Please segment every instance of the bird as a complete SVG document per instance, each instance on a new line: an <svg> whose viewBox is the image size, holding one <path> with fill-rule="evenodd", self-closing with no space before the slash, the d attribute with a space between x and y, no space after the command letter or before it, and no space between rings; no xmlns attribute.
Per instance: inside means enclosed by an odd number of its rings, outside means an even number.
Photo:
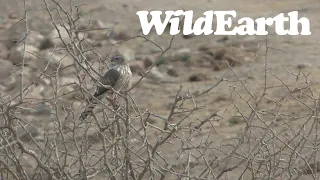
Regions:
<svg viewBox="0 0 320 180"><path fill-rule="evenodd" d="M100 82L97 86L95 93L89 99L89 103L80 116L80 121L84 121L87 117L87 116L93 112L94 107L98 104L98 100L102 101L103 99L107 98L109 94L110 94L114 91L112 90L119 92L124 89L128 87L129 84L132 77L132 73L129 65L126 59L123 55L119 54L116 55L111 57L109 65L109 68L105 74L100 78ZM101 84L103 85L105 86L101 86Z"/></svg>

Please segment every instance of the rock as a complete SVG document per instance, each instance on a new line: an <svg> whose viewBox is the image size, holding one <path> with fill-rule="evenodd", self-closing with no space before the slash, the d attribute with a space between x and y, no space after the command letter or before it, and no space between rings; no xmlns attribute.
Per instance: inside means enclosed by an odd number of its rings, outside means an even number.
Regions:
<svg viewBox="0 0 320 180"><path fill-rule="evenodd" d="M154 56L146 56L143 61L144 63L145 68L149 68L151 65L155 63L156 59Z"/></svg>
<svg viewBox="0 0 320 180"><path fill-rule="evenodd" d="M211 67L211 62L213 58L213 57L207 54L203 53L200 52L200 53L195 54L191 56L190 60L186 63L187 66L192 67L207 67L205 68Z"/></svg>
<svg viewBox="0 0 320 180"><path fill-rule="evenodd" d="M188 48L184 48L182 49L181 49L177 51L176 52L174 55L174 59L185 62L189 60L191 56L192 51L190 51L192 50Z"/></svg>
<svg viewBox="0 0 320 180"><path fill-rule="evenodd" d="M307 63L301 63L297 65L298 70L299 69L310 68L312 67L312 64L305 62Z"/></svg>
<svg viewBox="0 0 320 180"><path fill-rule="evenodd" d="M26 103L28 103L26 106L27 108L36 107L36 102L35 102L31 100L36 100L36 99L40 100L44 98L45 97L52 97L52 96L54 92L53 88L50 88L49 85L45 84L41 81L37 81L37 83L33 85L29 88L29 92L25 97L27 98ZM36 112L33 109L32 111L30 110L25 109L24 111L23 109L21 113L23 113L27 115L29 115Z"/></svg>
<svg viewBox="0 0 320 180"><path fill-rule="evenodd" d="M39 49L41 49L42 45L42 44L45 40L45 38L42 34L35 32L30 32L28 35L27 39L26 44L31 45Z"/></svg>
<svg viewBox="0 0 320 180"><path fill-rule="evenodd" d="M164 79L165 77L165 75L159 71L159 70L156 66L154 67L150 70L150 71L146 76L146 77L155 81L160 81Z"/></svg>
<svg viewBox="0 0 320 180"><path fill-rule="evenodd" d="M28 142L32 140L32 138L34 138L39 135L39 133L38 128L37 128L33 126L27 125L29 126L25 126L24 128L20 126L17 128L17 132L18 136L19 137L21 141L26 142Z"/></svg>
<svg viewBox="0 0 320 180"><path fill-rule="evenodd" d="M9 51L7 47L3 44L0 43L0 59L8 59L9 55Z"/></svg>
<svg viewBox="0 0 320 180"><path fill-rule="evenodd" d="M75 62L74 61L72 57L65 53L59 53L57 52L53 54L52 52L46 52L44 56L47 60L53 64L58 65L61 63L61 68L63 68L71 65Z"/></svg>
<svg viewBox="0 0 320 180"><path fill-rule="evenodd" d="M225 56L227 52L228 51L224 48L222 48L218 50L214 53L214 59L217 60L223 60L223 59Z"/></svg>
<svg viewBox="0 0 320 180"><path fill-rule="evenodd" d="M154 83L176 83L180 81L178 80L180 79L171 77L165 73L163 73L157 68L159 67L154 66L149 72L146 76L146 78L150 79Z"/></svg>
<svg viewBox="0 0 320 180"><path fill-rule="evenodd" d="M106 29L102 29L105 28L111 27L111 25L107 25L105 24L100 20L92 20L88 26L85 26L85 29L95 29L97 30L93 30L87 31L88 35L88 39L89 38L95 41L101 41L105 39L107 39L107 32L110 30Z"/></svg>
<svg viewBox="0 0 320 180"><path fill-rule="evenodd" d="M176 55L182 56L185 55L190 55L192 53L191 49L187 48L182 48L184 49L178 49L180 50L176 51Z"/></svg>
<svg viewBox="0 0 320 180"><path fill-rule="evenodd" d="M54 73L58 70L60 71L67 72L67 69L63 69L73 64L74 62L72 58L67 54L55 52L55 53L48 51L43 51L45 52L41 52L41 54L42 58L38 58L34 60L29 63L29 67L33 68L34 69L43 73L49 74Z"/></svg>
<svg viewBox="0 0 320 180"><path fill-rule="evenodd" d="M6 37L5 39L7 40L3 41L4 45L9 49L10 49L18 43L16 42L22 41L25 37L26 33L26 29L24 21L19 21L19 22L14 24L10 24L10 26L2 35L2 37Z"/></svg>
<svg viewBox="0 0 320 180"><path fill-rule="evenodd" d="M200 52L200 53L212 56L213 57L215 56L217 49L217 47L213 47L206 44L204 44L200 46L199 45L198 49ZM222 49L224 48L219 48L218 51L221 49Z"/></svg>
<svg viewBox="0 0 320 180"><path fill-rule="evenodd" d="M81 30L96 29L102 28L106 28L106 26L101 20L97 19L91 20L93 19L85 20L81 19L80 22L80 24L78 29ZM89 32L88 30L87 32Z"/></svg>
<svg viewBox="0 0 320 180"><path fill-rule="evenodd" d="M156 54L157 53L161 53L162 52L160 48L157 46L153 45L149 46L151 45L144 45L148 47L143 48L147 50L146 54L147 53ZM163 49L165 49L167 48L163 46L159 46Z"/></svg>
<svg viewBox="0 0 320 180"><path fill-rule="evenodd" d="M29 84L36 81L37 79L38 81L39 74L40 76L39 72L35 71L35 70L28 66L25 66L23 72L23 77L25 77L24 79L25 83L24 81L25 84ZM20 73L21 72L21 68L19 68Z"/></svg>
<svg viewBox="0 0 320 180"><path fill-rule="evenodd" d="M231 67L232 66L236 66L241 65L241 62L237 59L241 59L239 58L238 58L232 54L228 54L224 56L225 60L227 60Z"/></svg>
<svg viewBox="0 0 320 180"><path fill-rule="evenodd" d="M220 38L216 41L222 43L220 42L224 42L230 39L229 38L228 36L224 36Z"/></svg>
<svg viewBox="0 0 320 180"><path fill-rule="evenodd" d="M13 63L11 61L0 59L0 81L3 77L4 78L10 75L13 69Z"/></svg>
<svg viewBox="0 0 320 180"><path fill-rule="evenodd" d="M227 54L225 55L220 59L219 57L218 61L216 58L213 62L212 60L211 62L213 69L213 70L217 71L228 68L230 64L231 67L240 65L241 64L240 61L237 61L237 58L234 56L230 54Z"/></svg>
<svg viewBox="0 0 320 180"><path fill-rule="evenodd" d="M44 50L44 49L48 49L54 47L53 40L52 42L49 38L45 38L41 43L39 47L39 49Z"/></svg>
<svg viewBox="0 0 320 180"><path fill-rule="evenodd" d="M197 35L194 35L193 33L189 35L184 35L183 33L182 37L185 39L189 39L196 36Z"/></svg>
<svg viewBox="0 0 320 180"><path fill-rule="evenodd" d="M39 52L39 49L31 45L27 45L26 43L25 48L26 52L24 54L24 44L19 44L19 45L11 49L10 53L9 58L12 63L16 65L19 64L21 64L23 59L23 54L25 57L25 61L24 61L26 64L33 61L38 58L34 55L30 53L38 54L37 53Z"/></svg>
<svg viewBox="0 0 320 180"><path fill-rule="evenodd" d="M8 18L13 19L18 19L18 16L17 12L12 11L12 12L9 13Z"/></svg>
<svg viewBox="0 0 320 180"><path fill-rule="evenodd" d="M211 47L210 47L206 44L202 44L204 45L200 45L198 48L199 51L205 52L210 51Z"/></svg>
<svg viewBox="0 0 320 180"><path fill-rule="evenodd" d="M155 118L151 116L145 121L151 124L157 124L159 121Z"/></svg>
<svg viewBox="0 0 320 180"><path fill-rule="evenodd" d="M14 88L15 82L16 84L16 79L14 75L12 73L14 69L13 70L13 65L11 61L5 60L0 59L0 85L2 86L1 89L5 90L3 91L8 91Z"/></svg>
<svg viewBox="0 0 320 180"><path fill-rule="evenodd" d="M89 31L87 36L86 41L90 41L93 45L93 41L94 42L96 46L100 46L102 45L102 41L103 41L107 38L106 33L105 31L101 30L96 30L94 31Z"/></svg>
<svg viewBox="0 0 320 180"><path fill-rule="evenodd" d="M82 106L83 108L83 104L84 105L82 101L78 101L76 100L74 101L73 101L71 106L73 110L79 110Z"/></svg>
<svg viewBox="0 0 320 180"><path fill-rule="evenodd" d="M244 55L245 51L243 50L235 49L219 48L215 48L204 45L203 45L198 48L199 52L191 57L190 66L207 67L212 67L212 69L216 71L228 68L230 64L230 66L237 66L243 64L240 62L244 61L245 56Z"/></svg>
<svg viewBox="0 0 320 180"><path fill-rule="evenodd" d="M130 61L129 64L130 68L133 74L134 73L140 74L140 72L144 72L145 71L144 66L144 62L142 61Z"/></svg>
<svg viewBox="0 0 320 180"><path fill-rule="evenodd" d="M45 42L47 43L45 44L52 44L53 46L64 47L64 43L60 39L58 31L60 32L61 37L66 44L70 44L71 42L71 40L67 31L64 27L60 26L57 26L57 29L54 28L49 34L48 37ZM43 44L42 47L44 46Z"/></svg>
<svg viewBox="0 0 320 180"><path fill-rule="evenodd" d="M246 62L250 62L254 60L254 58L250 57L246 57L248 56L244 57L244 61Z"/></svg>
<svg viewBox="0 0 320 180"><path fill-rule="evenodd" d="M192 82L199 81L208 80L208 78L206 74L202 73L196 73L194 74L189 77L189 81Z"/></svg>
<svg viewBox="0 0 320 180"><path fill-rule="evenodd" d="M80 24L78 28L78 30L83 31L79 33L85 33L87 38L88 38L93 41L102 41L107 39L107 32L110 30L106 28L109 28L113 26L111 24L107 25L100 20L94 20L91 19L87 20L80 20Z"/></svg>
<svg viewBox="0 0 320 180"><path fill-rule="evenodd" d="M28 179L31 179L35 177L36 176L32 176L36 173L38 164L36 160L31 156L25 153L23 153L19 158L19 163L23 166L25 173L29 176ZM42 179L42 177L48 177L45 172L46 171L41 171L41 175L42 174L45 176L40 176L41 178L39 179ZM30 149L30 151L35 153L36 152Z"/></svg>
<svg viewBox="0 0 320 180"><path fill-rule="evenodd" d="M178 74L176 70L173 66L169 66L167 72L167 74L171 76L178 77Z"/></svg>
<svg viewBox="0 0 320 180"><path fill-rule="evenodd" d="M14 46L18 44L16 43L19 42L23 43L23 40L25 40L26 34L26 26L25 21L20 21L7 19L7 21L5 25L6 30L2 33L1 34L4 40L4 41L1 42L9 49L10 49ZM46 35L52 30L52 26L50 22L45 22L42 17L33 16L33 17L28 19L28 26L29 30L31 30L28 35L39 34ZM34 46L36 45L32 44L30 44ZM37 31L38 32L33 32L33 31Z"/></svg>
<svg viewBox="0 0 320 180"><path fill-rule="evenodd" d="M7 22L7 18L2 15L0 15L0 27L1 29L5 29L6 27Z"/></svg>
<svg viewBox="0 0 320 180"><path fill-rule="evenodd" d="M113 27L108 34L108 38L110 39L119 40L125 40L131 38L132 36L126 32L129 28L122 25L117 25Z"/></svg>
<svg viewBox="0 0 320 180"><path fill-rule="evenodd" d="M5 78L3 78L0 82L0 89L6 92L10 93L18 86L17 83L17 78L15 76L11 75L12 76L9 76Z"/></svg>

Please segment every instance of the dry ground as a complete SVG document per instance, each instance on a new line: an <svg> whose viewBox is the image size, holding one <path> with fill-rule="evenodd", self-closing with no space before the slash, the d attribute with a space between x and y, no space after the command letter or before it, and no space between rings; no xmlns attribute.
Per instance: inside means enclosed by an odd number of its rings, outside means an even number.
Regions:
<svg viewBox="0 0 320 180"><path fill-rule="evenodd" d="M269 47L275 48L268 51L267 61L264 55L265 47L261 48L255 56L254 48L265 44L266 37L246 37L230 36L225 44L229 45L233 43L237 46L243 45L243 54L236 54L236 59L240 56L246 57L247 61L242 61L242 65L234 67L232 72L229 68L218 71L214 71L211 67L200 67L195 64L187 64L183 62L172 61L166 62L164 66L171 65L177 69L179 83L155 83L144 79L135 89L131 91L131 95L142 112L146 109L153 113L167 116L176 93L182 83L184 92L202 91L216 83L223 75L227 80L205 95L196 99L199 106L206 107L189 118L187 122L199 123L197 119L202 120L217 111L223 118L213 124L216 129L215 134L210 135L211 141L217 144L238 135L243 129L245 122L239 120L231 121L239 115L232 103L236 103L243 113L248 113L250 109L244 100L235 94L234 86L244 99L251 99L248 91L257 97L261 94L264 88L265 72L265 62L268 62L267 67L271 73L267 73L268 87L282 85L280 79L286 84L294 84L297 79L295 75L299 73L297 64L312 64L301 70L309 75L308 80L311 85L315 97L319 96L320 63L319 59L320 23L319 18L320 4L318 0L267 0L263 1L251 0L200 0L196 1L188 0L181 1L163 0L159 1L153 0L102 0L94 0L90 1L75 1L79 4L86 3L83 7L85 16L91 14L93 19L96 18L106 22L123 24L129 27L128 31L132 34L138 34L141 26L135 12L139 10L173 10L183 8L187 10L193 10L197 16L207 10L236 10L238 17L249 17L274 16L280 13L298 10L300 16L306 16L310 19L312 36L277 36L271 28L268 38ZM178 34L173 41L172 48L168 53L187 48L194 52L204 45L214 48L227 46L222 43L217 42L222 36L202 36L186 39ZM267 92L268 102L265 98L259 108L265 112L274 110L276 105L271 100L285 98L288 93L285 87L271 88ZM291 97L293 101L283 102L281 112L289 116L295 114L302 115L307 113L299 101ZM150 52L155 47L150 47L149 43L138 40L133 40L123 43L135 51L138 55ZM1 14L10 11L15 11L22 7L23 3L19 1L16 6L14 1L1 0ZM164 47L168 45L171 37L167 35L157 36L154 32L148 36L158 44ZM33 5L35 15L45 14L41 0L28 1ZM195 82L188 81L191 74L201 73L206 75L209 79ZM194 138L199 141L208 137L206 133L212 130L211 124L203 127L204 131ZM223 177L227 179L238 179L239 175L236 170ZM154 118L152 124L162 127L164 121L160 119ZM297 82L298 87L305 86L303 76ZM308 97L302 94L301 99L307 103L312 104ZM238 77L244 80L245 89L239 82ZM174 153L165 147L165 154ZM312 178L307 174L303 179ZM267 114L261 119L268 118ZM139 121L133 123L139 125ZM102 51L109 48L105 47Z"/></svg>

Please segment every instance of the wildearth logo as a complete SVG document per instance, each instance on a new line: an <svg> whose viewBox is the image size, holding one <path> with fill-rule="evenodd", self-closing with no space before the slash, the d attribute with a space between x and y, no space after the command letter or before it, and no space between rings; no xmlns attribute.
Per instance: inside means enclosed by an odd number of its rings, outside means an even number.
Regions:
<svg viewBox="0 0 320 180"><path fill-rule="evenodd" d="M279 35L311 35L310 28L310 22L306 17L298 18L298 11L293 11L288 13L289 17L285 17L283 13L281 13L274 17L273 18L269 17L267 18L263 17L253 20L252 18L246 17L240 18L238 21L238 26L231 30L227 32L225 27L231 28L232 24L232 20L230 16L234 18L237 16L236 11L209 11L203 12L204 16L197 19L193 25L193 11L188 11L179 10L175 11L166 11L165 14L166 16L163 22L161 20L162 11L151 11L150 13L147 11L139 11L136 13L139 17L144 36L148 34L153 26L155 26L155 29L158 35L161 35L164 31L166 27L169 22L171 23L170 30L170 34L173 35L180 33L179 24L180 20L180 16L184 16L184 21L182 29L184 35L188 35L192 34L199 35L203 34L205 35L209 35L213 33L216 35L266 35L268 34L266 27L274 24L276 33ZM217 24L215 33L213 32L212 27L213 18L214 14L216 17ZM289 21L289 29L284 29L284 23ZM148 22L148 14L150 14L152 18L150 22ZM299 24L301 24L301 32L299 32ZM227 14L229 17L226 18Z"/></svg>

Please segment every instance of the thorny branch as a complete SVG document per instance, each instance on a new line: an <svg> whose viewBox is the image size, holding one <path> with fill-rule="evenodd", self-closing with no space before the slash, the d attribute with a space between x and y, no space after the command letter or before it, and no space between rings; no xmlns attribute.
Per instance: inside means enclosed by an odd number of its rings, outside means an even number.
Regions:
<svg viewBox="0 0 320 180"><path fill-rule="evenodd" d="M24 0L24 9L25 37L20 43L25 43L20 67L20 91L9 99L6 95L0 94L0 153L1 179L129 179L137 180L146 179L228 179L230 174L239 179L298 179L308 173L312 179L319 179L320 164L318 158L319 98L313 91L307 75L301 72L297 73L287 71L289 75L294 75L295 82L287 82L269 68L268 51L277 49L270 47L266 38L265 45L264 77L261 81L241 77L231 66L222 77L201 91L184 93L184 86L180 85L174 96L169 96L172 102L166 115L146 109L133 95L134 91L146 76L159 62L172 47L175 38L172 36L167 47L163 48L147 37L139 35L114 44L124 43L140 38L157 47L161 52L157 59L140 77L138 81L125 92L117 94L116 103L99 101L100 109L86 123L80 123L77 117L82 107L76 102L83 102L90 94L86 82L91 81L98 84L99 72L92 62L102 60L97 50L86 41L86 36L80 37L80 33L109 30L106 27L78 29L78 23L82 18L80 6L76 5L74 1L70 1L69 7L64 7L58 0L44 0L46 11L63 45L62 51L73 59L73 64L63 68L60 62L55 71L48 74L49 62L43 72L29 84L23 75L26 69L26 42L30 30L28 24L30 17L27 12L27 4ZM52 91L52 96L45 98L32 98L27 95L40 81L44 81ZM228 105L226 109L213 110L217 99L206 105L202 102L204 98L212 98L217 91L225 91ZM69 68L75 68L72 75L74 82L62 85L60 79L62 72ZM40 104L41 108L47 107L50 115L43 116L35 110L31 115L26 112L36 108L34 104ZM61 93L62 89L75 85L76 88L66 93ZM219 127L219 123L231 123L227 130ZM253 83L260 87L258 93L252 90ZM67 32L68 38L64 39L60 26ZM85 54L91 52L97 57L89 59ZM210 113L204 116L202 110L210 108ZM80 97L72 96L71 100L65 98L79 92ZM45 59L36 53L30 51L36 58ZM271 94L274 89L281 89L281 93ZM43 132L35 134L31 126ZM294 112L299 108L304 110L302 114ZM235 116L227 116L227 111L232 111ZM52 57L58 50L55 46L52 51ZM241 127L237 132L234 127ZM34 120L35 116L42 121ZM272 79L273 83L268 82Z"/></svg>

